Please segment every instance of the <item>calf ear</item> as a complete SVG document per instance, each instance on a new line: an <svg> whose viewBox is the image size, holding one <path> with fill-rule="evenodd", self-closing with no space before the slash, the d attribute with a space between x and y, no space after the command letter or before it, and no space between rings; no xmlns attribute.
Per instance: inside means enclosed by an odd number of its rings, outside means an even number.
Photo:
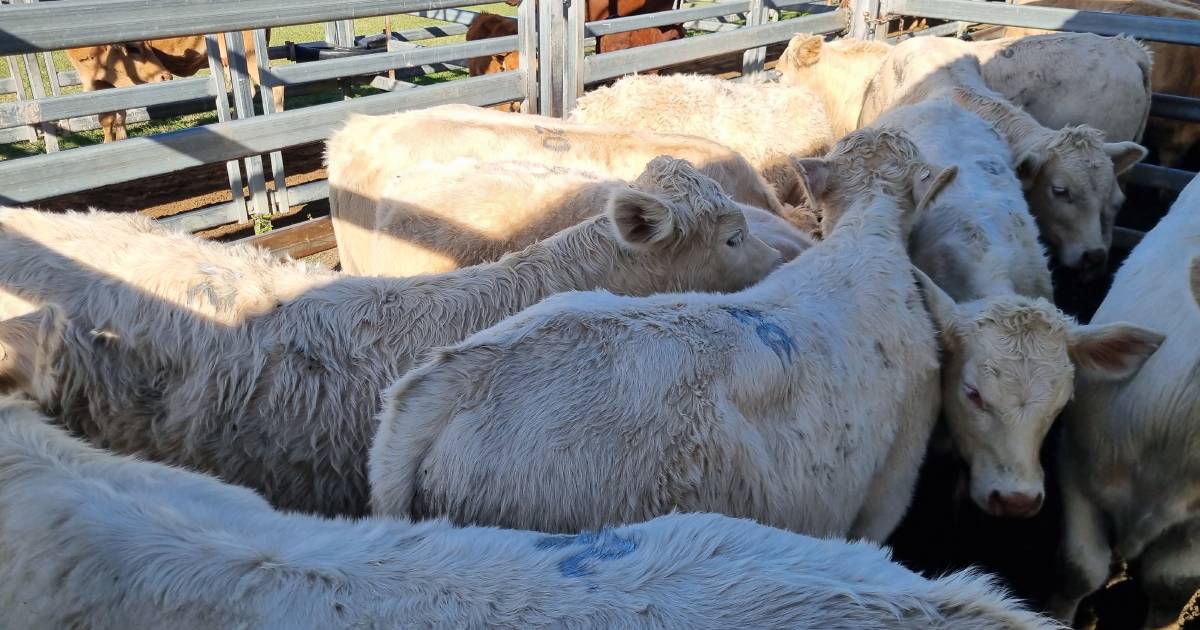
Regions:
<svg viewBox="0 0 1200 630"><path fill-rule="evenodd" d="M1131 377L1159 347L1166 338L1163 334L1130 324L1118 322L1109 324L1077 326L1070 332L1068 340L1068 353L1080 373L1099 380L1118 381Z"/></svg>
<svg viewBox="0 0 1200 630"><path fill-rule="evenodd" d="M922 212L933 203L945 188L956 179L958 171L957 166L952 166L935 173L935 169L927 166L918 170L914 176L913 187L913 198L916 210Z"/></svg>
<svg viewBox="0 0 1200 630"><path fill-rule="evenodd" d="M938 332L940 343L944 352L951 353L957 350L959 338L957 303L920 269L913 265L912 271L921 289L927 309Z"/></svg>
<svg viewBox="0 0 1200 630"><path fill-rule="evenodd" d="M54 365L62 349L64 333L67 323L66 317L57 305L48 304L30 313L0 321L0 394L18 390L38 400L44 400L52 396L55 386Z"/></svg>
<svg viewBox="0 0 1200 630"><path fill-rule="evenodd" d="M632 188L618 190L610 197L608 211L620 239L629 244L641 247L652 247L670 242L674 237L676 226L674 212L667 202L651 194Z"/></svg>
<svg viewBox="0 0 1200 630"><path fill-rule="evenodd" d="M798 34L791 39L782 56L783 61L790 62L785 64L796 67L804 67L812 65L819 61L823 43L823 37L807 34Z"/></svg>
<svg viewBox="0 0 1200 630"><path fill-rule="evenodd" d="M1038 174L1044 165L1046 160L1046 155L1041 149L1036 148L1027 151L1016 158L1014 165L1014 169L1017 176L1021 182L1023 190L1027 191L1031 189L1036 179Z"/></svg>
<svg viewBox="0 0 1200 630"><path fill-rule="evenodd" d="M827 193L831 172L831 164L823 158L793 158L793 164L797 171L798 177L796 183L804 204L815 211L819 207L819 201Z"/></svg>
<svg viewBox="0 0 1200 630"><path fill-rule="evenodd" d="M1147 150L1139 144L1129 141L1114 143L1105 143L1103 148L1105 152L1112 160L1115 174L1119 175L1127 171L1144 158L1147 154Z"/></svg>

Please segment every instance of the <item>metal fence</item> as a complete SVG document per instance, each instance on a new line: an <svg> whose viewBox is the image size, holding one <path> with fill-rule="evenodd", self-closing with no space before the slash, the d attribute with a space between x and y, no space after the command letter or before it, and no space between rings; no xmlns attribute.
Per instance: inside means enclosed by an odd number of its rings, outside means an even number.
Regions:
<svg viewBox="0 0 1200 630"><path fill-rule="evenodd" d="M352 18L413 13L452 21L439 35L462 33L473 12L462 10L471 0L58 0L45 4L32 0L14 0L14 5L0 7L0 55L31 56L65 48L186 35L200 32L223 33L230 57L228 86L216 51L218 34L207 37L211 76L68 95L33 94L33 98L0 104L0 128L29 130L40 125L50 153L0 163L0 203L17 204L170 173L205 164L226 162L233 201L164 218L165 223L189 232L284 212L290 207L327 197L328 189L324 180L287 187L281 149L322 140L351 113L380 114L450 102L484 105L523 99L527 111L558 115L570 108L584 84L630 72L782 42L798 31L839 32L845 29L845 14L831 8L815 6L820 15L767 25L764 0L727 2L675 12L591 23L585 36L581 16L583 2L522 2L518 15L518 35L444 46L389 45L386 52L272 68L269 55L257 55L263 92L277 86L288 88L346 77L460 66L465 59L517 50L522 54L520 71L418 87L391 79L374 82L389 92L277 113L270 98L261 99L262 112L256 114L240 31L254 29L255 50L268 50L262 28L321 21L344 25ZM56 122L111 111L151 107L199 101L216 107L219 122L194 128L55 153ZM705 19L747 15L747 26L719 25L708 34L646 49L591 56L584 62L584 49L592 37L656 25L686 23L699 27ZM331 26L329 38L346 45L354 33ZM747 55L748 66L761 67L762 51ZM270 154L271 173L264 172L263 154Z"/></svg>
<svg viewBox="0 0 1200 630"><path fill-rule="evenodd" d="M524 99L526 111L562 117L588 85L630 73L742 52L742 69L748 73L764 68L766 46L783 43L799 32L881 39L888 36L887 25L893 17L910 16L954 21L927 31L930 35L961 34L966 24L990 24L1132 36L1153 41L1200 46L1200 27L1193 21L966 0L850 0L848 9L797 0L726 0L672 11L584 23L584 0L524 0L519 8L518 35L428 48L414 42L436 36L462 33L475 13L461 8L480 0L240 0L13 0L0 8L0 56L12 55L37 68L36 55L64 48L203 33L223 33L231 57L228 86L217 53L217 34L207 38L211 76L71 95L37 93L16 103L0 103L0 129L19 129L28 136L35 126L52 142L55 122L114 110L201 101L216 107L219 122L184 130L0 162L0 202L16 204L174 172L203 164L226 163L234 201L180 214L163 221L180 229L193 231L285 212L289 207L325 198L329 190L323 180L287 188L281 149L321 141L351 113L380 114L450 102L484 105ZM468 58L519 50L520 70L421 87L378 76L374 84L387 92L284 112L275 112L270 98L262 98L262 114L255 112L240 30L254 30L256 50L268 50L262 28L328 22L327 40L345 45L353 42L352 18L412 13L447 20L447 27L404 32L379 53L284 66L270 66L270 55L257 55L264 93L277 86L290 88L354 76L415 73L461 65ZM696 30L688 38L603 54L586 54L595 37L681 22ZM1132 175L1133 182L1180 191L1194 173L1139 164ZM1200 122L1200 99L1155 94L1152 115ZM271 154L270 187L261 156ZM779 20L780 11L798 11L802 16Z"/></svg>

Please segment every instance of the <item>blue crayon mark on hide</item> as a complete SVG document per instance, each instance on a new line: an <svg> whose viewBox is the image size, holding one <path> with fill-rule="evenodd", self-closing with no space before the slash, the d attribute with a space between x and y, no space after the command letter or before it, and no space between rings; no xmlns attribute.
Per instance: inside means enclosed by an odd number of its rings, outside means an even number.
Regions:
<svg viewBox="0 0 1200 630"><path fill-rule="evenodd" d="M755 332L761 341L777 355L782 365L792 361L792 354L796 347L793 338L777 324L767 321L763 313L757 310L732 307L721 307L736 320L742 323L755 326Z"/></svg>
<svg viewBox="0 0 1200 630"><path fill-rule="evenodd" d="M595 562L616 559L629 555L636 550L637 544L631 539L619 536L610 530L602 530L598 532L591 532L575 535L551 535L540 538L534 547L540 550L559 549L578 545L583 546L582 550L558 563L559 572L565 577L586 577L595 573Z"/></svg>

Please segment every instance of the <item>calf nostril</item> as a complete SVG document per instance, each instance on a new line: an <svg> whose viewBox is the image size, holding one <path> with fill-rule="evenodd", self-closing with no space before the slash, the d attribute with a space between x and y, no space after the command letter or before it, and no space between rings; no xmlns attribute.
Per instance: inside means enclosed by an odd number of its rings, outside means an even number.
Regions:
<svg viewBox="0 0 1200 630"><path fill-rule="evenodd" d="M1085 268L1092 269L1102 268L1107 263L1107 252L1103 249L1098 249L1087 250L1083 255L1083 261Z"/></svg>

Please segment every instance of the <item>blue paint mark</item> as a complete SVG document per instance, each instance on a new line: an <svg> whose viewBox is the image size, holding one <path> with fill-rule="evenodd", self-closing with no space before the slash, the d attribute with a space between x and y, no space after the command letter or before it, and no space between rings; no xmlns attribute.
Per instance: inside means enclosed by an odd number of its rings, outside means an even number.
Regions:
<svg viewBox="0 0 1200 630"><path fill-rule="evenodd" d="M630 554L636 550L637 544L632 539L619 536L610 530L602 530L598 532L589 532L577 535L552 535L543 537L534 545L539 550L558 549L580 545L584 547L580 552L559 562L558 567L561 574L565 577L584 577L595 574L595 562L621 558Z"/></svg>
<svg viewBox="0 0 1200 630"><path fill-rule="evenodd" d="M794 340L784 329L774 323L767 321L763 313L757 310L732 307L723 307L734 319L742 323L754 325L756 334L763 343L775 353L783 365L786 359L789 364L792 360L792 354L796 347Z"/></svg>

